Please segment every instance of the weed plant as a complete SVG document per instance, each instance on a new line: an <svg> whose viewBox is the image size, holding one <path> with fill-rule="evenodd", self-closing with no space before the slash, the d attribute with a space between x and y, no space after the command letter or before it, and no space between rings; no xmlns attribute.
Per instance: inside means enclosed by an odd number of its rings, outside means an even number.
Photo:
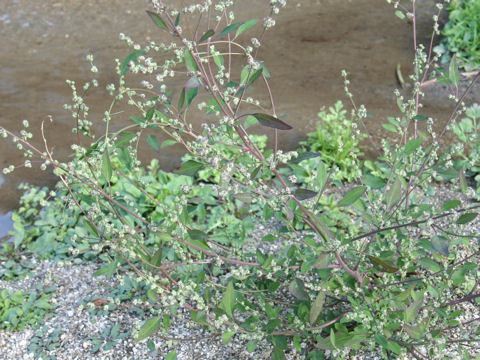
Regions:
<svg viewBox="0 0 480 360"><path fill-rule="evenodd" d="M121 38L133 49L124 61L117 61L118 83L106 85L114 100L104 116L105 133L88 147L75 146L75 160L67 164L55 160L45 140L42 151L31 142L31 134L25 129L18 135L0 127L3 136L10 137L25 154L27 167L34 156L42 159L42 169L52 166L60 181L58 190L72 215L64 234L77 225L83 231L70 236L72 255L78 255L78 242L102 252L106 262L98 274L115 275L128 265L136 275L135 283L143 283L148 289L148 297L139 301L152 312L152 317L134 331L139 342L151 336L168 336L177 319L202 326L221 336L224 343L240 340L247 342L247 350L253 353L259 344L270 343L272 359L286 359L286 352L310 359L342 359L354 355L370 356L371 350L385 358L416 357L438 359L468 355L468 346L478 342L478 317L469 314L472 305L478 307L479 246L477 229L465 226L474 223L479 205L462 201L461 190L474 199L478 195L466 184L465 171L470 171L470 162L460 169L453 166L464 144L442 145L446 133L457 127L457 119L465 111L464 96L453 96L452 112L444 117L445 127L438 133L433 130L433 120L423 113L421 102L424 85L437 58L417 42L415 0L407 8L395 2L397 16L412 19L414 56L413 90L408 98L395 91L400 114L389 118L389 127L399 138L395 144L382 140L382 156L360 172L354 171L341 196L324 194L340 166L324 150L283 152L278 145L278 131L290 131L295 124L278 117L267 69L258 54L264 33L275 25L275 17L286 1L271 0L271 14L262 19L236 20L231 1L206 2L177 9L162 1L154 1L148 15L160 32L171 35L171 42L140 45L122 33ZM146 172L137 159L138 143L145 141L157 150L174 142L182 144L189 155L173 175L162 172L154 161ZM74 103L69 106L76 120L75 132L90 135L88 109L76 90L76 84L69 82L74 92ZM111 131L115 106L123 100L139 112L130 125L118 131ZM442 199L433 179L446 171L459 187L458 197ZM337 142L337 151L346 162L358 155L359 126L350 128L349 156L342 153L347 144ZM273 148L259 146L248 127L255 122L272 132ZM361 123L367 115L366 108L355 104L344 72L346 90L354 110L352 118ZM270 100L266 105L248 96L249 89L264 89ZM179 95L170 91L170 77L181 78L184 86ZM456 87L459 81L458 66L452 60L448 80ZM145 74L141 88L127 86L131 74ZM193 112L206 119L200 130L194 128L189 120ZM318 166L304 171L303 162L319 158ZM44 218L54 224L61 220L45 211ZM158 134L169 136L167 142L159 143ZM23 236L17 247L30 240ZM93 80L82 88L98 85ZM93 57L88 57L94 73ZM436 26L431 37L439 35ZM426 123L424 133L418 124ZM468 92L479 74L468 85ZM186 309L191 317L184 319ZM176 358L174 351L167 358Z"/></svg>
<svg viewBox="0 0 480 360"><path fill-rule="evenodd" d="M480 0L454 0L450 2L448 9L448 21L441 32L444 37L436 50L443 54L442 58L443 62L448 63L452 55L456 56L460 66L464 67L468 71L474 70L480 68Z"/></svg>

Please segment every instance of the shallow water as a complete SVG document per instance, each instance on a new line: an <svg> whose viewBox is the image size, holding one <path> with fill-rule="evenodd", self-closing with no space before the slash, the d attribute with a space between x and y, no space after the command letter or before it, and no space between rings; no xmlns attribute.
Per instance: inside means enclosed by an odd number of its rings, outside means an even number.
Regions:
<svg viewBox="0 0 480 360"><path fill-rule="evenodd" d="M392 91L399 86L395 77L395 65L401 64L405 78L411 69L412 55L412 25L395 17L393 8L381 0L306 0L290 2L278 18L276 27L265 35L259 58L264 60L272 75L271 83L278 114L288 114L287 120L295 129L280 135L282 148L293 149L317 123L316 114L322 105L331 105L340 98L346 103L340 71L345 68L350 74L351 88L357 104L365 104L373 117L368 119L367 124L374 141L367 144L366 153L372 155L377 154L378 140L382 135L381 124L388 116L399 116ZM38 145L42 144L38 132L41 122L52 116L55 122L47 125L47 141L54 146L55 154L64 160L70 151L70 145L77 140L70 131L74 124L69 114L61 105L70 100L72 94L65 82L67 78L82 83L91 77L85 55L91 52L100 71L97 78L102 86L116 81L113 62L114 57L122 59L131 51L118 40L118 33L124 32L140 43L148 39L162 39L165 35L158 31L145 14L148 5L146 1L114 0L100 2L93 0L65 0L53 1L7 0L0 13L0 122L4 127L19 131L23 119L28 119ZM9 212L17 206L19 193L16 189L19 183L25 181L43 186L50 186L56 182L54 177L37 169L19 169L0 182L0 238L9 226ZM450 104L434 92L429 95L427 90L426 104L422 113L438 119L438 125L445 121ZM111 100L104 90L97 90L85 98L91 108L90 117L96 124L96 129L102 129L99 119ZM237 7L237 19L242 20L265 15L268 1L242 0ZM435 1L419 1L418 31L420 40L426 40L431 28L431 12ZM23 155L17 151L11 142L0 141L0 167L23 163ZM176 148L168 148L158 156L163 166L168 169L177 165L182 152ZM125 123L128 119L128 113L122 113L114 120Z"/></svg>

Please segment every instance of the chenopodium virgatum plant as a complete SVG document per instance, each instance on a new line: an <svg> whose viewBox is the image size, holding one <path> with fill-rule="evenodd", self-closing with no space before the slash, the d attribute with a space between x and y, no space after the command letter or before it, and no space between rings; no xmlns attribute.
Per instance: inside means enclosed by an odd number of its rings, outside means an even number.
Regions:
<svg viewBox="0 0 480 360"><path fill-rule="evenodd" d="M295 173L304 160L322 155L314 152L282 152L278 147L277 132L290 130L292 125L278 118L266 67L256 56L264 33L276 23L273 17L286 2L270 1L272 13L262 20L237 21L230 9L233 1L206 2L176 10L161 1L155 1L148 15L161 32L172 36L172 42L140 46L125 35L120 35L134 51L122 62L117 61L119 84L106 86L115 99L105 115L106 133L88 148L76 146L76 164L55 161L46 143L44 152L31 145L28 131L18 136L1 127L2 135L11 137L30 157L37 155L54 168L71 200L84 216L89 231L110 253L112 259L103 272L114 275L120 265L128 264L149 287L146 305L151 307L152 317L140 326L136 337L138 341L159 333L167 336L176 319L190 315L187 320L221 333L225 344L233 339L247 341L247 350L252 352L265 340L272 345L272 359L285 359L286 349L312 359L345 358L350 354L376 352L386 358L403 357L408 352L418 357L444 358L446 351L464 353L463 344L478 341L475 318L468 318L469 306L477 305L480 294L478 290L478 236L465 231L462 226L475 220L477 207L455 198L438 201L432 181L439 169L453 168L454 153L442 150L441 140L463 109L463 97L458 98L442 132L433 132L433 120L420 113L423 85L436 58L416 42L412 94L406 99L396 92L401 115L388 119L401 140L395 146L384 140L380 168L364 172L340 197L321 202L333 173L321 165L302 188L297 186ZM192 178L203 168L220 173L217 184L189 180L167 201L161 195L169 185L146 181L136 156L138 144L145 130L162 132L170 138L160 145L155 135L149 135L146 140L157 150L174 142L183 144L190 157L174 173ZM139 117L132 117L133 124L117 132L109 131L115 104L124 100L139 111ZM273 132L273 149L260 149L246 126L256 122ZM168 90L168 79L186 75L183 88L178 97ZM150 79L142 81L142 88L129 88L125 82L130 73L142 73ZM248 91L265 88L271 104L262 104L247 96ZM199 133L190 122L190 114L204 111L208 116ZM128 197L115 187L121 176L133 187ZM396 3L402 16L415 19L415 0L408 9ZM346 89L359 121L366 117L365 107L356 107L345 80ZM239 42L257 27L261 35L245 46ZM87 109L78 94L70 108L75 112ZM88 132L89 121L83 119L76 131ZM453 69L450 79L457 86L459 69ZM155 57L172 55L160 65ZM213 227L206 225L211 217L219 219ZM280 174L279 167L288 167L292 171ZM86 188L91 199L81 201ZM462 172L457 172L458 181L463 184ZM233 149L234 156L225 153L225 148ZM263 222L266 226L262 232L258 226ZM243 59L241 69L234 66ZM426 122L426 132L419 127Z"/></svg>

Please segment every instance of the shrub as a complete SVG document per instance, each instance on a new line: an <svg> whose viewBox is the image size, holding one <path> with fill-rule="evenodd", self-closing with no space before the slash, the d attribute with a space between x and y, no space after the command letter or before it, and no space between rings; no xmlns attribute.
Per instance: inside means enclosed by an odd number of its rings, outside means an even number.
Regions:
<svg viewBox="0 0 480 360"><path fill-rule="evenodd" d="M259 342L270 342L273 359L284 359L287 349L313 359L329 355L339 359L374 349L387 358L406 356L443 358L446 350L461 352L463 342L476 341L474 319L463 319L468 313L467 303L479 304L477 285L479 254L475 232L465 230L465 225L476 220L478 205L467 204L459 195L440 199L432 181L441 169L447 169L467 195L475 195L465 184L463 173L453 166L456 150L443 147L440 142L461 112L463 97L459 98L441 133L433 132L433 120L420 113L423 82L428 76L433 60L421 46L415 47L414 89L408 99L395 92L401 116L389 118L390 130L399 135L397 144L382 141L383 156L358 178L340 190L341 194L324 194L337 164L332 160L331 168L322 162L304 172L303 162L323 155L308 151L284 152L278 148L278 131L289 131L293 126L278 117L265 64L256 58L259 39L250 38L251 46L238 42L256 27L263 33L276 23L272 17L235 22L230 1L219 1L213 6L208 2L175 11L159 1L148 14L157 28L172 35L173 43L138 45L125 35L121 36L133 50L123 62L117 61L118 85L106 86L115 98L104 119L107 125L105 135L87 148L76 146L76 161L64 165L53 158L47 144L42 152L29 141L30 135L25 130L18 136L0 127L2 133L27 149L27 157L37 155L45 166L52 165L64 194L69 193L69 207L77 207L87 233L106 253L104 266L97 274L113 275L128 265L139 276L133 282L146 284L148 295L141 303L153 314L136 332L139 341L159 332L167 336L176 319L190 321L221 333L224 343L237 339L248 341L247 349L253 352ZM146 173L136 158L136 150L145 130L164 132L171 141L183 144L189 155L175 174L163 174L155 161ZM131 125L114 133L109 130L115 105L124 100L140 112ZM252 120L273 131L273 149L262 149L253 139L248 127ZM167 90L169 75L178 76L186 73L185 86L177 97ZM129 73L154 74L154 80L144 81L141 89L127 87ZM271 102L265 106L246 96L248 89L263 86ZM195 107L209 119L197 133L188 119ZM187 32L186 25L207 12L210 20ZM215 184L207 184L194 178L202 169L208 169L206 179L215 178ZM413 0L411 9L399 8L397 16L415 16ZM454 62L449 73L451 82L458 83L458 70ZM362 105L353 115L360 121L368 114ZM271 1L272 14L277 13L285 1ZM157 52L170 57L160 65L153 56ZM146 141L156 149L161 148L155 134ZM71 110L83 108L83 100L77 96ZM232 66L233 55L244 61L240 69ZM88 132L88 120L75 130ZM452 339L449 334L461 329L460 339ZM349 156L356 159L358 149L352 145ZM426 132L420 132L418 122L426 122ZM303 175L303 184L298 187L298 174ZM187 310L191 319L183 319Z"/></svg>

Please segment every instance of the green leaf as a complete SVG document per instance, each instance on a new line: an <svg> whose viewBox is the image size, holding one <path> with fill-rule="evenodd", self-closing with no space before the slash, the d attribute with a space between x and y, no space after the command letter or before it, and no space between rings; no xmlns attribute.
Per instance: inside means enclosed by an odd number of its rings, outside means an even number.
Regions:
<svg viewBox="0 0 480 360"><path fill-rule="evenodd" d="M318 164L317 170L317 174L315 178L315 184L319 189L323 189L326 184L328 177L327 169L325 165L322 161L319 161Z"/></svg>
<svg viewBox="0 0 480 360"><path fill-rule="evenodd" d="M428 119L428 117L423 115L415 115L413 118L413 120L422 121L424 121Z"/></svg>
<svg viewBox="0 0 480 360"><path fill-rule="evenodd" d="M253 201L254 197L252 194L248 193L238 193L233 195L234 198L237 199L246 204L250 204Z"/></svg>
<svg viewBox="0 0 480 360"><path fill-rule="evenodd" d="M457 207L461 204L461 201L459 200L448 200L444 202L442 206L442 211L448 211Z"/></svg>
<svg viewBox="0 0 480 360"><path fill-rule="evenodd" d="M171 351L166 355L165 360L177 360L177 355L176 351L172 350L174 351Z"/></svg>
<svg viewBox="0 0 480 360"><path fill-rule="evenodd" d="M461 268L458 268L454 270L451 276L452 281L455 286L459 286L463 284L465 281L466 280L465 277L466 272L465 269Z"/></svg>
<svg viewBox="0 0 480 360"><path fill-rule="evenodd" d="M214 55L213 58L215 64L220 68L224 64L224 60L222 55Z"/></svg>
<svg viewBox="0 0 480 360"><path fill-rule="evenodd" d="M418 138L416 139L414 139L407 142L404 147L404 152L407 156L411 154L421 145L422 141L422 139Z"/></svg>
<svg viewBox="0 0 480 360"><path fill-rule="evenodd" d="M239 23L234 23L229 25L222 30L219 34L218 36L220 36L225 35L234 31L238 28L244 23L242 22L237 22Z"/></svg>
<svg viewBox="0 0 480 360"><path fill-rule="evenodd" d="M403 20L405 17L404 13L402 11L398 10L396 10L395 13L395 15L399 18Z"/></svg>
<svg viewBox="0 0 480 360"><path fill-rule="evenodd" d="M362 333L354 334L356 333L335 332L331 331L330 336L323 338L317 337L317 342L316 347L320 349L328 350L332 350L342 348L347 346L351 346L369 338L373 335L372 334L366 333ZM333 332L333 342L335 345L335 347L333 346L331 338ZM333 328L330 329L333 330Z"/></svg>
<svg viewBox="0 0 480 360"><path fill-rule="evenodd" d="M386 184L386 182L383 178L379 177L370 174L366 174L362 179L363 183L364 183L373 189L379 189L383 188Z"/></svg>
<svg viewBox="0 0 480 360"><path fill-rule="evenodd" d="M459 172L460 187L460 191L461 189L462 193L465 193L467 190L467 183L465 175L463 170L462 168Z"/></svg>
<svg viewBox="0 0 480 360"><path fill-rule="evenodd" d="M368 189L364 186L361 186L354 188L347 192L343 198L338 202L337 206L342 207L351 205L357 201L365 192Z"/></svg>
<svg viewBox="0 0 480 360"><path fill-rule="evenodd" d="M166 24L161 17L157 14L151 11L146 10L147 13L155 24L160 28L166 30L168 30L168 28Z"/></svg>
<svg viewBox="0 0 480 360"><path fill-rule="evenodd" d="M187 107L192 103L193 99L197 96L198 92L198 88L191 88L193 89L189 89L186 93L185 100L186 98Z"/></svg>
<svg viewBox="0 0 480 360"><path fill-rule="evenodd" d="M386 129L388 131L395 133L397 133L397 129L394 125L386 123L381 125L383 126L382 127Z"/></svg>
<svg viewBox="0 0 480 360"><path fill-rule="evenodd" d="M316 321L321 312L322 311L325 300L325 293L321 290L317 295L316 299L315 300L311 306L309 314L309 321L312 326Z"/></svg>
<svg viewBox="0 0 480 360"><path fill-rule="evenodd" d="M160 147L157 137L154 135L149 135L147 138L147 142L154 150L158 151Z"/></svg>
<svg viewBox="0 0 480 360"><path fill-rule="evenodd" d="M129 142L135 137L135 134L126 132L122 132L122 133L118 134L123 137L123 138L119 140L116 144L117 147L120 148L122 147Z"/></svg>
<svg viewBox="0 0 480 360"><path fill-rule="evenodd" d="M262 165L260 165L254 169L250 175L250 177L253 181L257 176L262 167Z"/></svg>
<svg viewBox="0 0 480 360"><path fill-rule="evenodd" d="M235 334L235 331L227 331L223 333L222 332L221 338L222 336L222 342L223 344L227 344L231 342L232 339Z"/></svg>
<svg viewBox="0 0 480 360"><path fill-rule="evenodd" d="M186 91L183 87L179 98L178 104L178 108L179 110L183 107L185 100L185 95Z"/></svg>
<svg viewBox="0 0 480 360"><path fill-rule="evenodd" d="M184 56L185 64L188 70L193 72L197 72L198 70L198 68L196 63L193 57L188 48L186 48L184 52Z"/></svg>
<svg viewBox="0 0 480 360"><path fill-rule="evenodd" d="M387 208L389 209L399 201L401 197L402 185L401 181L399 177L397 177L394 184L393 185L389 190L386 195Z"/></svg>
<svg viewBox="0 0 480 360"><path fill-rule="evenodd" d="M277 347L275 347L272 354L272 360L286 360L286 358L283 350Z"/></svg>
<svg viewBox="0 0 480 360"><path fill-rule="evenodd" d="M210 29L206 31L202 36L199 41L200 43L206 40L212 36L213 36L215 32L214 31L213 29Z"/></svg>
<svg viewBox="0 0 480 360"><path fill-rule="evenodd" d="M254 113L256 114L252 114L259 122L262 125L268 127L274 128L280 130L289 130L293 127L289 125L281 120L270 115L265 114L261 113Z"/></svg>
<svg viewBox="0 0 480 360"><path fill-rule="evenodd" d="M90 222L87 218L83 218L83 221L85 225L88 229L90 233L94 235L94 236L98 238L99 236L99 234L97 230Z"/></svg>
<svg viewBox="0 0 480 360"><path fill-rule="evenodd" d="M182 165L180 169L174 171L176 174L188 176L194 176L204 165L200 163L193 160L188 160Z"/></svg>
<svg viewBox="0 0 480 360"><path fill-rule="evenodd" d="M307 189L299 188L294 192L294 196L299 200L304 200L309 199L314 197L319 193Z"/></svg>
<svg viewBox="0 0 480 360"><path fill-rule="evenodd" d="M314 158L321 156L321 153L310 152L306 151L307 152L303 152L298 155L297 158L291 160L290 162L293 163L297 164L304 160Z"/></svg>
<svg viewBox="0 0 480 360"><path fill-rule="evenodd" d="M296 298L300 300L307 301L309 300L308 294L306 293L303 281L297 278L296 278L290 282L289 287L290 291Z"/></svg>
<svg viewBox="0 0 480 360"><path fill-rule="evenodd" d="M368 256L369 259L377 270L384 272L390 273L394 273L399 270L399 268L395 266L390 264L384 260L380 258L373 256Z"/></svg>
<svg viewBox="0 0 480 360"><path fill-rule="evenodd" d="M418 326L405 325L404 328L407 334L412 338L417 340L422 338L424 334L424 331L420 328L422 327Z"/></svg>
<svg viewBox="0 0 480 360"><path fill-rule="evenodd" d="M398 355L401 355L402 351L402 350L401 346L397 343L392 341L388 341L387 346L387 348L393 352Z"/></svg>
<svg viewBox="0 0 480 360"><path fill-rule="evenodd" d="M201 231L196 229L192 229L187 231L189 235L189 237L193 240L201 240L209 238L207 237L209 236L205 233Z"/></svg>
<svg viewBox="0 0 480 360"><path fill-rule="evenodd" d="M144 50L142 49L138 50L137 50L129 54L121 64L120 69L120 75L123 76L128 71L130 62L136 62L139 56L144 53Z"/></svg>
<svg viewBox="0 0 480 360"><path fill-rule="evenodd" d="M440 236L434 236L431 241L431 243L434 249L441 254L448 257L449 253L449 240L447 237L439 235Z"/></svg>
<svg viewBox="0 0 480 360"><path fill-rule="evenodd" d="M250 84L251 84L256 80L257 80L260 75L262 75L263 70L261 66L258 70L253 70L251 66L247 65L242 69L241 76L240 85L243 86Z"/></svg>
<svg viewBox="0 0 480 360"><path fill-rule="evenodd" d="M161 319L158 317L154 317L149 319L144 323L135 339L137 342L142 340L148 337L153 333L159 328L161 323Z"/></svg>
<svg viewBox="0 0 480 360"><path fill-rule="evenodd" d="M237 37L250 28L255 25L258 21L258 19L252 19L244 23L240 26L239 27L236 33L235 37Z"/></svg>
<svg viewBox="0 0 480 360"><path fill-rule="evenodd" d="M476 218L478 214L473 212L471 213L466 213L462 215L458 218L456 222L458 225L462 225L466 224L470 222Z"/></svg>
<svg viewBox="0 0 480 360"><path fill-rule="evenodd" d="M458 69L458 65L456 59L456 55L453 55L449 65L449 80L456 86L458 86L458 84L460 77Z"/></svg>
<svg viewBox="0 0 480 360"><path fill-rule="evenodd" d="M227 314L231 317L233 316L233 312L235 305L235 293L234 289L233 284L232 282L228 282L227 289L223 298L222 301L223 308Z"/></svg>
<svg viewBox="0 0 480 360"><path fill-rule="evenodd" d="M405 309L404 316L405 322L409 322L414 321L418 314L418 312L423 302L423 297L413 302Z"/></svg>
<svg viewBox="0 0 480 360"><path fill-rule="evenodd" d="M105 151L102 158L102 173L106 180L109 182L112 176L112 166L108 152L108 150L105 150Z"/></svg>
<svg viewBox="0 0 480 360"><path fill-rule="evenodd" d="M171 139L166 139L168 140L163 141L161 145L160 144L160 148L162 148L170 146L177 144L177 142L176 141Z"/></svg>
<svg viewBox="0 0 480 360"><path fill-rule="evenodd" d="M330 329L330 342L332 345L335 350L337 348L336 343L335 335L333 327L331 328Z"/></svg>
<svg viewBox="0 0 480 360"><path fill-rule="evenodd" d="M424 257L416 260L417 262L418 263L425 268L433 272L437 272L442 270L443 268L442 266L429 258Z"/></svg>

